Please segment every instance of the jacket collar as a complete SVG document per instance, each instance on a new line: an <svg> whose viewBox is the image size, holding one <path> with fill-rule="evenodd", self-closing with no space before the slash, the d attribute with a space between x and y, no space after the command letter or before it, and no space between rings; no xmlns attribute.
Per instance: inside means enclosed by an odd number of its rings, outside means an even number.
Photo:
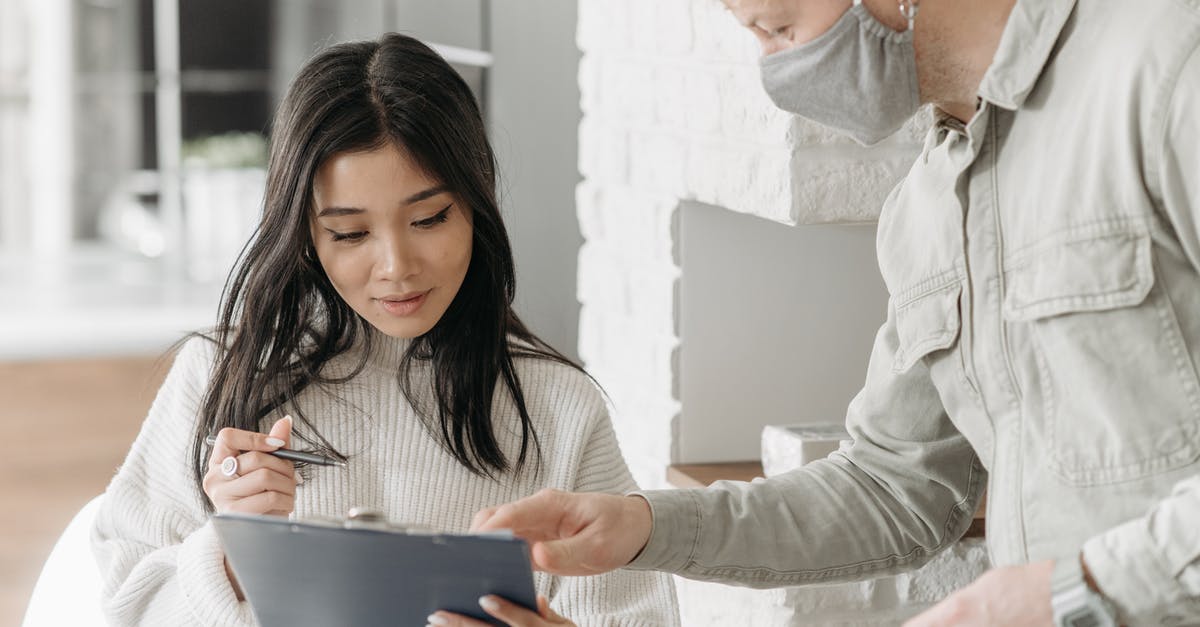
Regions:
<svg viewBox="0 0 1200 627"><path fill-rule="evenodd" d="M1013 8L1002 35L996 54L979 87L979 96L984 100L1006 109L1014 110L1020 107L1033 88L1043 71L1068 19L1072 13L1077 0L1018 0Z"/></svg>

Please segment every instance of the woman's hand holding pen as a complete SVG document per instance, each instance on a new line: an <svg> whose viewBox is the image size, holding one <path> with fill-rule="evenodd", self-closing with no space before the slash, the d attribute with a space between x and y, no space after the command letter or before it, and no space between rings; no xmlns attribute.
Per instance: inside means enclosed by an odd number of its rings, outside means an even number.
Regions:
<svg viewBox="0 0 1200 627"><path fill-rule="evenodd" d="M204 491L218 513L232 512L286 516L293 511L297 477L293 463L266 453L286 446L290 439L292 421L288 415L276 422L268 435L230 428L221 429L214 442L203 484ZM226 559L225 570L232 587L239 601L245 598Z"/></svg>
<svg viewBox="0 0 1200 627"><path fill-rule="evenodd" d="M208 470L203 481L204 490L218 513L230 512L286 516L293 511L297 479L293 462L267 454L288 444L291 431L291 417L286 417L274 423L269 434L226 428L219 431L210 456Z"/></svg>

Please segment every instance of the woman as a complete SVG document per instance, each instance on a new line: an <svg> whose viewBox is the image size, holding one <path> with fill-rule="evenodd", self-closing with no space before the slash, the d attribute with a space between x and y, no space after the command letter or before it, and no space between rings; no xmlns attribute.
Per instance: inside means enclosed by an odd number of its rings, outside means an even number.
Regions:
<svg viewBox="0 0 1200 627"><path fill-rule="evenodd" d="M450 66L427 47L412 39L390 33L379 41L336 45L314 57L296 77L275 119L263 221L228 284L214 337L191 338L182 348L127 459L110 485L93 533L110 621L121 624L253 624L208 518L214 511L305 517L345 515L352 506L381 511L388 519L465 532L475 511L548 488L621 492L634 488L615 441L602 396L585 372L531 334L512 311L514 276L511 250L495 201L495 160L471 91ZM548 597L535 614L486 597L483 609L512 625L563 624L556 611L585 624L677 624L672 585L661 575L628 572L597 578L535 578L539 593ZM345 468L297 468L267 452L282 446L309 448L346 461ZM460 617L435 612L432 624L469 624Z"/></svg>

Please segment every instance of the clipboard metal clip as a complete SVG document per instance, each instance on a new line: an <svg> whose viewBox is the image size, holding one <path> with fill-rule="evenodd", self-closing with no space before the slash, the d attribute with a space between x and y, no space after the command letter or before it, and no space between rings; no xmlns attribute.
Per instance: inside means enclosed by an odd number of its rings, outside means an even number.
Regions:
<svg viewBox="0 0 1200 627"><path fill-rule="evenodd" d="M420 525L392 523L381 511L357 507L353 507L349 511L343 523L343 527L349 529L372 529L412 535L437 535L439 532L431 527Z"/></svg>

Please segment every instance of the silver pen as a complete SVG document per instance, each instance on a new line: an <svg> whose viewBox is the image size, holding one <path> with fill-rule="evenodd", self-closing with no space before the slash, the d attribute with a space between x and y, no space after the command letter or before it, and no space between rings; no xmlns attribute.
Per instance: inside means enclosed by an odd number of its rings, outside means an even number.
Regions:
<svg viewBox="0 0 1200 627"><path fill-rule="evenodd" d="M306 463L314 465L327 466L346 467L346 463L342 461L320 455L293 450L285 448L281 448L273 451L263 451L269 454L287 460ZM211 447L215 445L216 441L216 436L210 434L206 439L207 445Z"/></svg>

